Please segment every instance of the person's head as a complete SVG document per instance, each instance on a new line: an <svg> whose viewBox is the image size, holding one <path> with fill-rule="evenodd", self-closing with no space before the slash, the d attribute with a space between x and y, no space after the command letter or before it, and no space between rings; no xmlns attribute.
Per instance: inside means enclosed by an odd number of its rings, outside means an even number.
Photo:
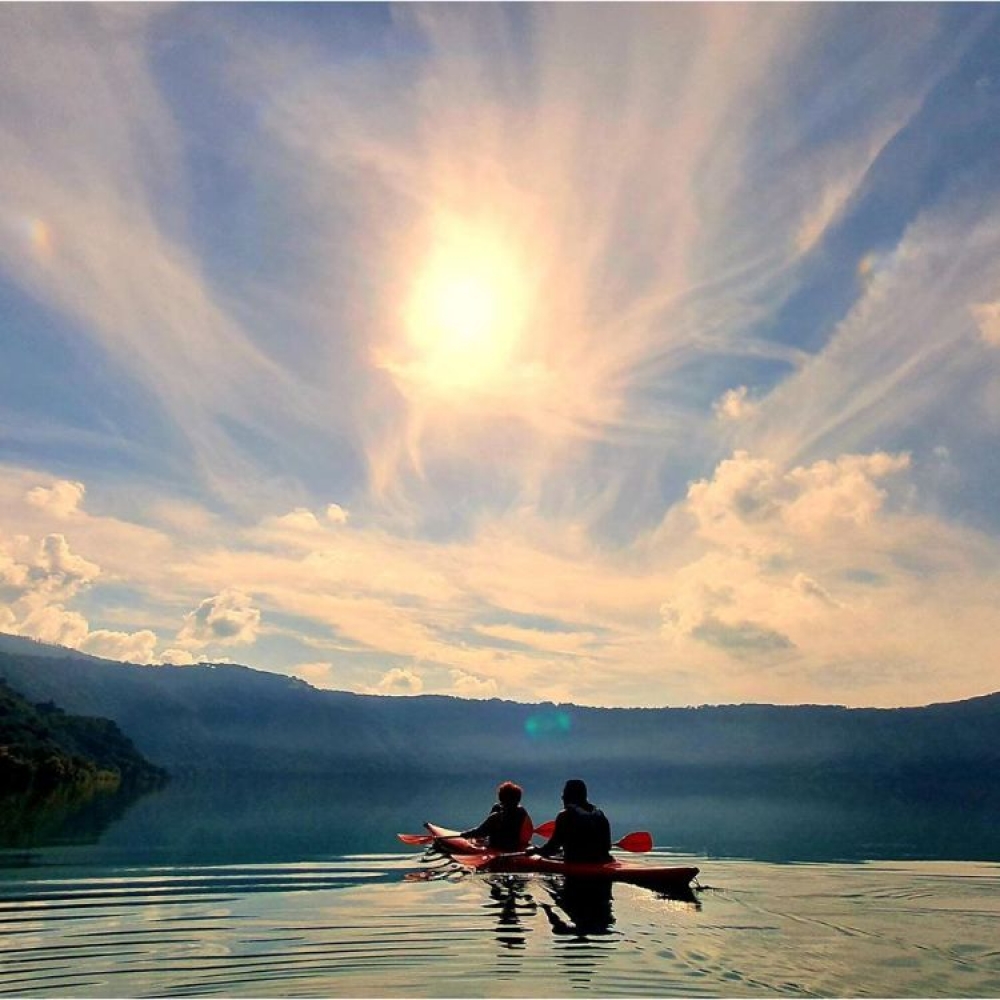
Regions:
<svg viewBox="0 0 1000 1000"><path fill-rule="evenodd" d="M497 796L500 803L504 805L512 806L516 805L520 802L522 795L522 790L520 786L510 781L505 781L497 788Z"/></svg>
<svg viewBox="0 0 1000 1000"><path fill-rule="evenodd" d="M582 805L586 803L588 794L585 782L580 779L568 779L565 784L562 795L563 802L569 805Z"/></svg>

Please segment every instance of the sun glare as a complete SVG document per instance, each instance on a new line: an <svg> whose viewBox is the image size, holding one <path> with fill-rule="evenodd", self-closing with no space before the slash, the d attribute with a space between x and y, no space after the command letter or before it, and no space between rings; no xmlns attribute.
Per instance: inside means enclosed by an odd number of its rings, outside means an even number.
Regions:
<svg viewBox="0 0 1000 1000"><path fill-rule="evenodd" d="M440 227L428 256L417 276L404 310L404 322L412 361L406 366L408 375L418 377L425 387L440 392L487 390L503 382L514 362L527 317L528 283L516 255L497 233L477 227L451 223Z"/></svg>

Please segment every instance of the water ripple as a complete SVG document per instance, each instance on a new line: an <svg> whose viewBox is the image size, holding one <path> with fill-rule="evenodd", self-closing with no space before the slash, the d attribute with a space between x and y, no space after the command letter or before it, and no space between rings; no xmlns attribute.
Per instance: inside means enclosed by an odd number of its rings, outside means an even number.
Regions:
<svg viewBox="0 0 1000 1000"><path fill-rule="evenodd" d="M636 886L617 886L607 894L573 894L558 878L482 876L436 867L429 878L406 877L428 868L409 855L367 855L297 864L120 868L80 871L6 866L0 879L0 995L5 996L445 996L563 996L588 991L603 996L823 996L848 994L981 996L1000 995L1000 955L994 942L1000 880L996 866L939 867L846 865L776 866L747 862L707 862L716 890L702 892L696 903L671 900Z"/></svg>

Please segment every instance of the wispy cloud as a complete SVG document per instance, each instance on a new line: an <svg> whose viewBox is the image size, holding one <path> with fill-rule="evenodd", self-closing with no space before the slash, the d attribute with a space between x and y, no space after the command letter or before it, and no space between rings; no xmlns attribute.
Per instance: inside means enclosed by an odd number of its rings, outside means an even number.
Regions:
<svg viewBox="0 0 1000 1000"><path fill-rule="evenodd" d="M239 656L329 686L629 704L770 698L893 703L1000 687L980 666L996 659L997 471L989 459L1000 424L997 298L1000 276L1000 171L992 129L1000 104L987 43L998 21L990 7L647 5L417 5L296 8L279 31L254 8L9 6L0 10L5 57L0 73L0 258L12 335L4 344L0 501L0 627L149 663Z"/></svg>

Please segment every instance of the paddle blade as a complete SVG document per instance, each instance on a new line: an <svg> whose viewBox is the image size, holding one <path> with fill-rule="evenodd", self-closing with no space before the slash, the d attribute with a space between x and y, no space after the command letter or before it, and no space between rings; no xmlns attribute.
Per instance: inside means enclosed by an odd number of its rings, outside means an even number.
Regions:
<svg viewBox="0 0 1000 1000"><path fill-rule="evenodd" d="M399 840L406 844L417 845L425 845L433 842L434 837L429 835L423 835L400 833L397 836Z"/></svg>
<svg viewBox="0 0 1000 1000"><path fill-rule="evenodd" d="M651 834L643 831L626 834L621 840L617 841L614 846L626 851L636 853L641 853L651 851L653 847L653 840Z"/></svg>
<svg viewBox="0 0 1000 1000"><path fill-rule="evenodd" d="M451 860L469 868L478 869L487 865L494 859L495 855L489 854L465 854L457 853L449 856Z"/></svg>
<svg viewBox="0 0 1000 1000"><path fill-rule="evenodd" d="M555 821L547 821L534 829L533 835L547 839L551 837L555 829Z"/></svg>

